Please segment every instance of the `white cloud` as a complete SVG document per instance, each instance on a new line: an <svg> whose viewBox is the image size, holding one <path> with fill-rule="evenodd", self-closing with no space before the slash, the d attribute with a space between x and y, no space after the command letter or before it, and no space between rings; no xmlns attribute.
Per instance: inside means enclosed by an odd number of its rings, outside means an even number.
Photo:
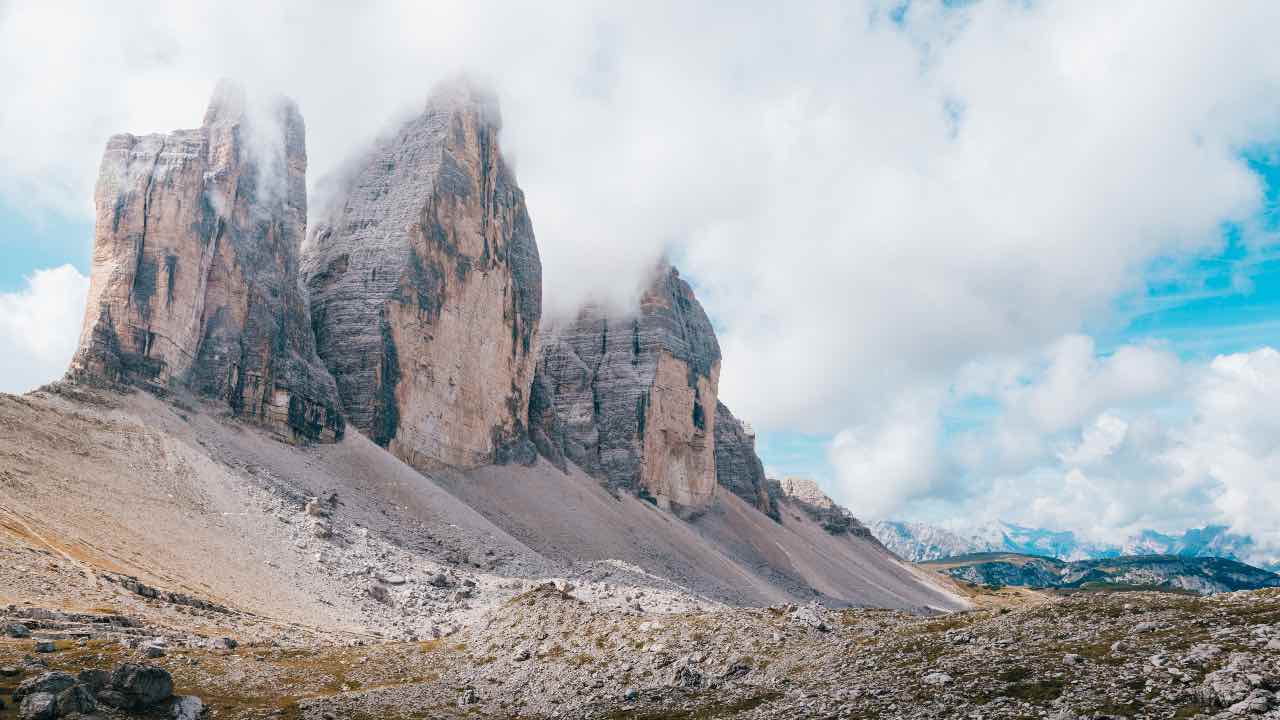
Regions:
<svg viewBox="0 0 1280 720"><path fill-rule="evenodd" d="M899 399L880 422L845 429L836 435L830 447L829 459L837 474L836 500L857 507L859 513L872 517L883 517L898 509L906 502L936 492L940 476L938 399L931 395L920 394Z"/></svg>
<svg viewBox="0 0 1280 720"><path fill-rule="evenodd" d="M886 489L875 480L895 478L868 462L839 464L840 452L832 451L843 493L872 516L889 513L967 527L996 520L1077 533L1089 540L1117 543L1145 528L1177 533L1187 528L1219 523L1256 540L1259 563L1280 558L1280 531L1274 523L1280 504L1275 478L1280 476L1280 353L1271 348L1217 357L1208 363L1181 361L1156 347L1126 346L1101 357L1090 339L1072 336L1055 342L1040 356L994 359L987 368L969 366L962 384L932 409L935 424L978 394L997 409L971 427L926 445L933 475L913 476ZM921 427L931 427L927 416L910 421ZM896 445L882 442L876 452L891 452Z"/></svg>
<svg viewBox="0 0 1280 720"><path fill-rule="evenodd" d="M26 392L61 376L73 355L83 319L89 281L72 266L64 265L56 268L36 270L27 280L26 288L12 293L0 293L0 347L5 348L0 370L0 391L11 393Z"/></svg>

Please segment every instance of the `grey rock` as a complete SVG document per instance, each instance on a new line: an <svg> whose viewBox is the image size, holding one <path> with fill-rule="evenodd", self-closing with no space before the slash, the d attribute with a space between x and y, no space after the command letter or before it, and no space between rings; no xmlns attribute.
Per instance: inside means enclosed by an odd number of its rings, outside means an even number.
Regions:
<svg viewBox="0 0 1280 720"><path fill-rule="evenodd" d="M716 487L714 448L720 349L710 322L690 287L673 267L661 265L641 300L639 311L634 317L614 316L594 305L583 309L573 323L546 329L529 413L532 439L540 451L554 462L570 461L611 487L626 489L661 506L696 514L707 507Z"/></svg>
<svg viewBox="0 0 1280 720"><path fill-rule="evenodd" d="M12 623L4 627L4 634L13 638L24 639L30 637L31 633L30 629L24 625L19 623Z"/></svg>
<svg viewBox="0 0 1280 720"><path fill-rule="evenodd" d="M14 700L20 700L31 694L38 693L47 693L55 695L77 684L77 677L62 671L50 671L24 681L13 692Z"/></svg>
<svg viewBox="0 0 1280 720"><path fill-rule="evenodd" d="M319 353L334 377L348 418L364 434L413 466L426 471L443 465L466 468L495 462L536 460L525 427L541 314L541 265L524 197L498 146L501 117L494 96L462 80L437 87L424 110L354 163L354 171L336 181L338 201L313 230L302 268L310 294Z"/></svg>
<svg viewBox="0 0 1280 720"><path fill-rule="evenodd" d="M307 219L305 125L294 103L275 98L266 113L251 112L244 90L225 82L219 85L200 128L146 136L116 135L107 144L97 182L94 254L86 322L67 377L76 382L136 385L164 394L174 384L225 402L234 414L264 425L288 440L340 440L344 429L335 385L316 355L308 308L298 282L298 255ZM256 143L251 138L269 138L275 142Z"/></svg>
<svg viewBox="0 0 1280 720"><path fill-rule="evenodd" d="M115 708L124 709L130 708L132 702L130 698L122 692L110 688L106 688L97 692L95 695L96 699L100 704Z"/></svg>
<svg viewBox="0 0 1280 720"><path fill-rule="evenodd" d="M58 716L64 716L76 713L91 713L96 710L97 705L93 695L88 688L80 684L76 684L60 692L56 697L56 712Z"/></svg>
<svg viewBox="0 0 1280 720"><path fill-rule="evenodd" d="M77 675L77 681L95 694L109 685L111 676L107 671L99 669L86 669L80 671Z"/></svg>
<svg viewBox="0 0 1280 720"><path fill-rule="evenodd" d="M19 708L18 716L20 720L52 720L57 717L57 709L56 698L52 693L44 692L37 692L29 695L22 699Z"/></svg>
<svg viewBox="0 0 1280 720"><path fill-rule="evenodd" d="M39 640L34 643L33 649L36 653L51 653L56 651L56 645L53 641L45 640Z"/></svg>
<svg viewBox="0 0 1280 720"><path fill-rule="evenodd" d="M174 697L170 709L170 717L174 720L199 720L204 714L206 709L203 702L199 697L188 695Z"/></svg>
<svg viewBox="0 0 1280 720"><path fill-rule="evenodd" d="M784 477L779 483L776 492L790 503L797 506L830 533L834 535L853 534L871 538L870 531L857 520L850 511L831 500L812 479L799 477Z"/></svg>
<svg viewBox="0 0 1280 720"><path fill-rule="evenodd" d="M922 682L927 685L933 685L937 686L949 684L954 680L949 674L941 672L934 672L926 675L922 678Z"/></svg>
<svg viewBox="0 0 1280 720"><path fill-rule="evenodd" d="M215 649L234 650L239 646L239 642L232 638L228 637L216 638L212 643L212 647Z"/></svg>
<svg viewBox="0 0 1280 720"><path fill-rule="evenodd" d="M112 673L111 688L127 698L129 707L142 708L150 707L168 699L172 694L173 684L171 674L163 668L155 666L135 663L125 663L116 668Z"/></svg>

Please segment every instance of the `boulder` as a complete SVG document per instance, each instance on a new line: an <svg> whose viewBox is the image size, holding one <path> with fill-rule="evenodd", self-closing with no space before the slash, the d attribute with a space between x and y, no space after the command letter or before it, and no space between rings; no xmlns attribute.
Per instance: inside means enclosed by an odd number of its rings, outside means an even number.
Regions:
<svg viewBox="0 0 1280 720"><path fill-rule="evenodd" d="M186 695L174 697L170 709L170 717L174 720L199 720L205 712L205 706L202 700L195 696Z"/></svg>
<svg viewBox="0 0 1280 720"><path fill-rule="evenodd" d="M50 671L24 681L13 691L13 698L19 701L29 695L37 693L46 693L55 695L77 684L77 677L62 671Z"/></svg>
<svg viewBox="0 0 1280 720"><path fill-rule="evenodd" d="M79 672L77 676L78 682L95 694L109 685L111 676L107 671L99 669L86 669Z"/></svg>
<svg viewBox="0 0 1280 720"><path fill-rule="evenodd" d="M319 353L335 379L346 415L364 434L416 468L471 467L516 459L531 461L536 457L527 439L526 420L541 317L541 263L524 197L498 146L502 120L494 96L462 79L436 88L425 109L352 164L356 170L340 180L334 207L313 230L302 267L310 296Z"/></svg>
<svg viewBox="0 0 1280 720"><path fill-rule="evenodd" d="M19 623L14 623L4 626L4 634L12 638L24 639L30 637L31 633L30 629L24 625Z"/></svg>
<svg viewBox="0 0 1280 720"><path fill-rule="evenodd" d="M123 696L127 702L125 706L115 705L119 707L148 708L166 700L172 695L173 684L170 672L160 667L135 663L125 663L114 669L111 679L111 689Z"/></svg>
<svg viewBox="0 0 1280 720"><path fill-rule="evenodd" d="M94 712L97 707L93 694L84 685L76 684L60 692L56 697L56 713L58 717L79 713L83 714Z"/></svg>
<svg viewBox="0 0 1280 720"><path fill-rule="evenodd" d="M139 386L163 394L177 385L224 403L232 414L262 424L288 441L340 440L344 428L335 385L316 355L307 305L298 282L298 256L307 220L305 126L295 104L283 98L270 99L262 109L241 89L225 81L218 86L200 128L141 136L119 134L107 141L95 193L96 219L88 305L78 348L67 376L71 381Z"/></svg>
<svg viewBox="0 0 1280 720"><path fill-rule="evenodd" d="M52 720L57 717L57 708L56 697L50 692L36 692L24 697L19 706L18 716L20 720Z"/></svg>

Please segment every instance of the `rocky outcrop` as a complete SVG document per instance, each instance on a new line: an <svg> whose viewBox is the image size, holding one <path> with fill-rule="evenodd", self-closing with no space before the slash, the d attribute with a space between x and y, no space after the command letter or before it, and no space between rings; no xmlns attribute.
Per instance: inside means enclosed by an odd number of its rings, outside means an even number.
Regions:
<svg viewBox="0 0 1280 720"><path fill-rule="evenodd" d="M298 284L298 251L305 233L307 213L305 127L295 104L280 98L260 112L251 112L244 91L225 82L218 87L200 128L146 136L116 135L108 141L96 189L96 224L89 300L79 347L68 375L72 380L136 385L163 393L177 385L226 402L234 414L264 424L290 439L335 440L344 432L334 384L315 354L307 307Z"/></svg>
<svg viewBox="0 0 1280 720"><path fill-rule="evenodd" d="M419 470L443 466L468 468L496 461L534 458L525 424L536 357L541 305L541 264L524 198L499 149L500 118L495 99L463 81L436 90L423 112L376 146L347 178L335 211L313 230L303 263L319 353L336 381L342 405L351 424Z"/></svg>
<svg viewBox="0 0 1280 720"><path fill-rule="evenodd" d="M835 535L850 534L874 540L870 530L856 519L849 510L837 504L811 479L799 477L785 477L780 481L768 481L774 488L775 502L780 501L796 506L820 524L829 533Z"/></svg>
<svg viewBox="0 0 1280 720"><path fill-rule="evenodd" d="M715 491L715 430L720 351L711 323L690 288L674 268L663 265L641 300L639 312L631 317L611 317L596 306L584 309L575 322L547 332L538 366L530 417L535 445L554 462L570 461L613 487L624 488L678 511L695 513L707 507Z"/></svg>
<svg viewBox="0 0 1280 720"><path fill-rule="evenodd" d="M749 425L737 419L723 402L718 402L716 409L715 434L715 455L716 475L718 484L741 498L775 520L780 519L775 500L769 492L769 486L762 463L755 450L755 434Z"/></svg>

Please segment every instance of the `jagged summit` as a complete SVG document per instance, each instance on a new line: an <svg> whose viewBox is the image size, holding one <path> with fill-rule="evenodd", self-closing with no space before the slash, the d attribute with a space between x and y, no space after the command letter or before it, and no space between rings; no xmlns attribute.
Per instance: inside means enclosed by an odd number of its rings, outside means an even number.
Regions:
<svg viewBox="0 0 1280 720"><path fill-rule="evenodd" d="M533 460L525 427L541 312L541 264L524 197L504 160L498 144L500 117L494 95L463 79L436 88L423 111L370 151L347 181L334 215L314 228L303 262L305 282L311 297L318 351L337 383L342 404L352 424L419 470L442 466L467 468L510 459Z"/></svg>
<svg viewBox="0 0 1280 720"><path fill-rule="evenodd" d="M711 323L689 286L674 267L664 263L658 267L634 317L612 317L598 305L584 308L573 323L548 331L539 365L531 417L534 439L545 456L562 465L566 458L609 485L652 497L659 505L695 513L707 507L716 487L714 447L720 350Z"/></svg>
<svg viewBox="0 0 1280 720"><path fill-rule="evenodd" d="M270 101L277 113L252 114L243 88L225 81L219 84L200 128L146 136L116 135L107 142L95 194L96 222L89 300L80 344L68 374L71 380L126 383L162 392L178 385L227 403L232 413L259 422L290 438L330 440L341 437L344 427L333 382L317 359L306 304L298 285L297 256L306 225L305 128L295 105L284 98ZM276 138L274 143L254 142L261 137Z"/></svg>

